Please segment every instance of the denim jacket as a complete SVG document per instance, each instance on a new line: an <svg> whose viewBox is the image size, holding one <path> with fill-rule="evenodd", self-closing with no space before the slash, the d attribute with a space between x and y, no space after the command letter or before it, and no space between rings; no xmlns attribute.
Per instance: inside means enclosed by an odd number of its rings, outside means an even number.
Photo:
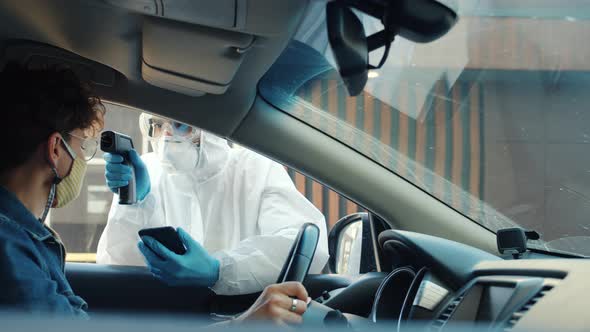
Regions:
<svg viewBox="0 0 590 332"><path fill-rule="evenodd" d="M79 316L86 318L87 302L74 294L65 276L65 249L59 237L48 227L42 224L19 200L13 193L0 186L0 306L4 309L22 310L32 313L56 315Z"/></svg>

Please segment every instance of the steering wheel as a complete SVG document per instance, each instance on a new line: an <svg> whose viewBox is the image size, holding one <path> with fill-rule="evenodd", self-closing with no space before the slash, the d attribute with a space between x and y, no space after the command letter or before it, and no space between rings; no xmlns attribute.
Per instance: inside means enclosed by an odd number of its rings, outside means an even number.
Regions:
<svg viewBox="0 0 590 332"><path fill-rule="evenodd" d="M308 273L319 241L320 231L319 227L312 223L304 223L301 227L291 248L286 261L283 266L278 278L277 283L281 283L289 281L303 282ZM214 314L215 318L222 321L225 320L230 319L235 316L224 314ZM222 305L220 304L214 304L214 308ZM246 308L241 308L241 310L246 310Z"/></svg>
<svg viewBox="0 0 590 332"><path fill-rule="evenodd" d="M288 258L281 270L277 283L292 281L303 282L309 271L319 239L320 231L317 225L310 223L305 223L300 229L295 241L290 250ZM326 324L327 320L331 324L343 324L342 327L348 323L339 311L336 311L322 304L312 300L303 316L304 322L304 326L318 326Z"/></svg>
<svg viewBox="0 0 590 332"><path fill-rule="evenodd" d="M283 266L278 278L277 283L292 281L303 282L308 273L319 241L320 231L318 226L312 223L304 223L301 227L291 248L287 260Z"/></svg>
<svg viewBox="0 0 590 332"><path fill-rule="evenodd" d="M416 308L414 304L418 295L419 290L426 275L429 270L425 266L416 273L414 278L411 283L406 294L399 317L397 321L397 332L404 331L408 327L407 325L411 322L414 317Z"/></svg>

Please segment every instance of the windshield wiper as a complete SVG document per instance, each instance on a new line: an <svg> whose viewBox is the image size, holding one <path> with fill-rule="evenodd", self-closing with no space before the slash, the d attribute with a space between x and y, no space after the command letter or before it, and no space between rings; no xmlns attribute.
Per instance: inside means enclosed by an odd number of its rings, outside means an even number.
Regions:
<svg viewBox="0 0 590 332"><path fill-rule="evenodd" d="M541 238L539 233L533 230L526 230L519 227L515 227L513 228L507 228L498 230L496 235L497 237L497 243L500 254L511 254L516 259L521 258L524 253L528 251L534 251L574 258L589 258L589 257L581 254L548 247L547 243L539 239ZM542 248L529 246L529 241L537 241L544 247Z"/></svg>
<svg viewBox="0 0 590 332"><path fill-rule="evenodd" d="M543 249L536 247L528 247L529 251L533 252L537 252L547 254L555 255L566 258L582 258L586 259L590 258L590 257L580 254L567 251L565 251L557 249L549 248L545 245L544 244L544 249Z"/></svg>

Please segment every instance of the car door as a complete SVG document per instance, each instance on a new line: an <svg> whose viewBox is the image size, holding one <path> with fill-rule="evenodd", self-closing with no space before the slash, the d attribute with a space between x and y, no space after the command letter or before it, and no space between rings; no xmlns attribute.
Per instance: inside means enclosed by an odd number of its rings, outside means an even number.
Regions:
<svg viewBox="0 0 590 332"><path fill-rule="evenodd" d="M207 315L219 319L245 311L255 300L260 293L227 296L217 295L208 288L190 287L170 287L152 275L145 267L133 266L116 266L91 263L69 262L66 265L66 275L76 293L87 301L90 313L121 313L125 312L142 313L164 312L169 313ZM391 266L385 261L377 247L378 234L391 227L380 218L369 213L364 212L347 215L335 223L330 232L328 239L330 258L324 274L309 274L303 283L312 298L320 302L324 302L330 299L330 292L348 287L366 273L381 272L388 272ZM374 282L372 287L363 288L365 295L362 300L357 298L357 302L365 300L366 304L358 307L370 308L370 302L378 284ZM350 245L356 243L360 245Z"/></svg>

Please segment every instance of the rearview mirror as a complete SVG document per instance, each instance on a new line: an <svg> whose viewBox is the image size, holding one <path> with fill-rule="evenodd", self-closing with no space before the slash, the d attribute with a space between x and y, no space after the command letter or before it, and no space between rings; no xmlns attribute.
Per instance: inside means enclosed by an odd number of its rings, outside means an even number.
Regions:
<svg viewBox="0 0 590 332"><path fill-rule="evenodd" d="M329 41L341 76L351 96L356 96L362 92L368 79L368 69L379 69L385 62L389 54L390 46L397 34L413 42L425 43L433 41L444 35L453 27L457 20L457 14L451 9L435 0L397 0L393 1L371 0L338 0L327 3L326 12ZM384 26L384 30L367 37L362 22L352 10L353 8L373 17L380 19ZM369 65L369 53L385 46L385 53L377 66Z"/></svg>
<svg viewBox="0 0 590 332"><path fill-rule="evenodd" d="M367 40L363 25L359 18L355 15L351 9L338 2L331 2L327 4L327 21L329 41L342 79L346 86L351 96L359 95L363 90L368 78L368 55Z"/></svg>

